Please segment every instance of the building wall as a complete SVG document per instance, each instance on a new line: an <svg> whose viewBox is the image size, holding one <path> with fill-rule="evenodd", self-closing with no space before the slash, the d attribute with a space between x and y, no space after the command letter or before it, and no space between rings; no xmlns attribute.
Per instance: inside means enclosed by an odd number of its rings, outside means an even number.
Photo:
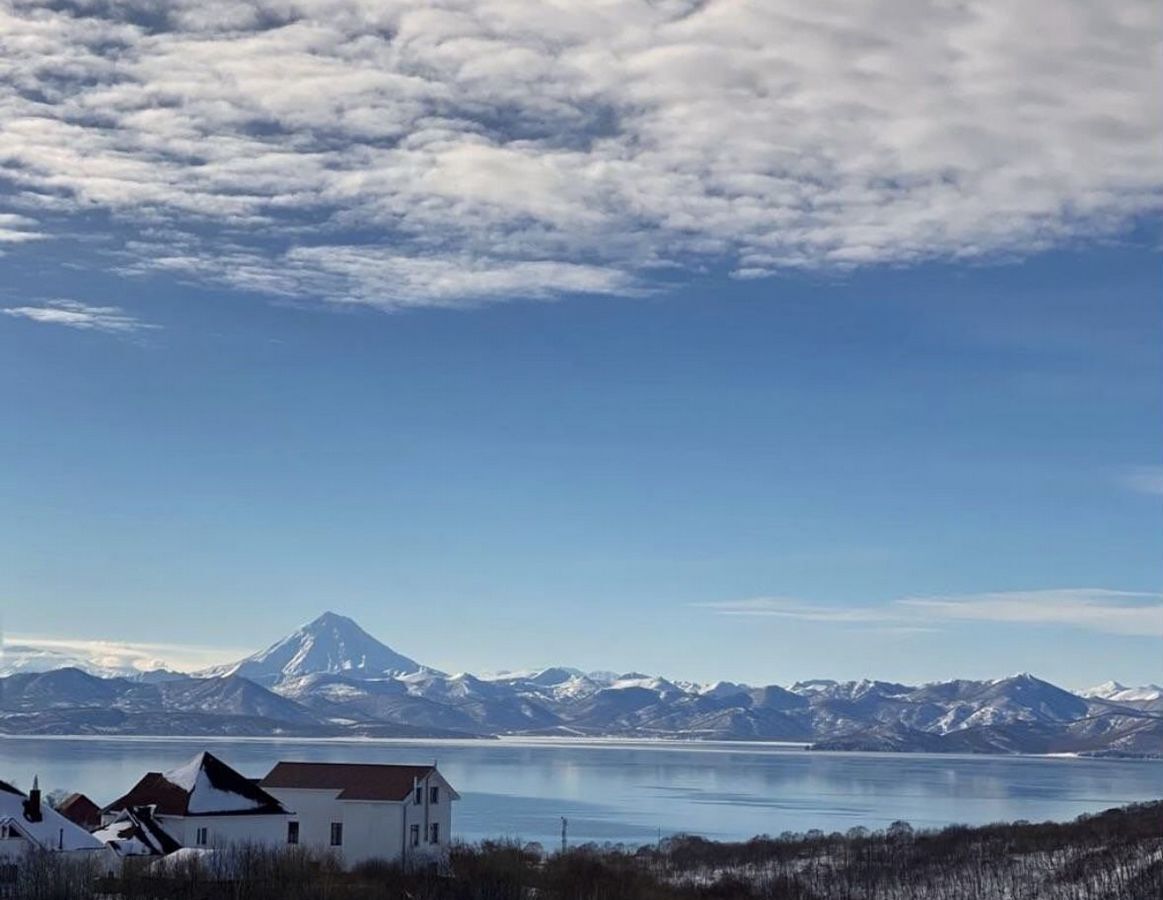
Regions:
<svg viewBox="0 0 1163 900"><path fill-rule="evenodd" d="M452 801L447 783L438 775L430 778L424 790L424 802L416 805L411 798L403 802L338 800L338 791L279 788L264 788L292 812L291 819L300 822L300 845L324 852L334 852L344 866L349 868L371 859L417 862L446 855L452 832ZM343 823L343 844L339 847L331 847L331 823ZM440 797L437 805L430 804L428 786L440 786ZM413 823L420 828L420 845L411 847L410 833ZM439 824L439 843L433 844L429 839L433 823Z"/></svg>
<svg viewBox="0 0 1163 900"><path fill-rule="evenodd" d="M10 837L0 841L0 863L18 862L29 849L29 842L22 837Z"/></svg>
<svg viewBox="0 0 1163 900"><path fill-rule="evenodd" d="M299 845L323 851L330 851L330 823L343 821L342 804L337 798L338 790L315 790L263 788L276 797L291 814L288 821L299 821L300 834ZM284 828L284 844L286 838Z"/></svg>
<svg viewBox="0 0 1163 900"><path fill-rule="evenodd" d="M222 846L234 843L262 843L280 847L286 843L287 822L290 816L265 814L259 815L206 816L177 817L157 815L157 820L168 833L184 847L196 847L197 828L208 828L207 847Z"/></svg>

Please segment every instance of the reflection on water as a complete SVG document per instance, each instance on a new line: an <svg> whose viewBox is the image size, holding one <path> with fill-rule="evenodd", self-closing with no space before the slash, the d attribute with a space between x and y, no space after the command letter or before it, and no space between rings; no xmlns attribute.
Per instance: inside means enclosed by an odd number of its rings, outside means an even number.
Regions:
<svg viewBox="0 0 1163 900"><path fill-rule="evenodd" d="M810 828L845 830L857 824L875 828L901 818L919 826L1020 819L1062 819L1128 802L1163 797L1163 762L901 754L829 754L770 745L615 742L503 741L441 742L142 739L0 739L0 778L26 787L37 773L46 789L82 790L100 803L118 797L146 771L169 768L207 748L247 775L263 775L278 759L419 763L436 761L463 797L454 819L456 836L470 841L489 836L509 836L556 845L562 817L568 817L570 841L644 842L681 830L729 840Z"/></svg>

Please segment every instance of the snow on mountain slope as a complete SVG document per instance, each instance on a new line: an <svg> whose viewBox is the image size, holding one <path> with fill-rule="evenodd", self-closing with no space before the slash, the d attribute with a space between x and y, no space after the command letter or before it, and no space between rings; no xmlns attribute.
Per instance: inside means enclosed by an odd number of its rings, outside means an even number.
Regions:
<svg viewBox="0 0 1163 900"><path fill-rule="evenodd" d="M1018 752L1114 751L1163 754L1163 688L1130 688L1112 681L1078 696L1027 674L985 681L957 680L915 686L874 680L797 682L790 689L722 681L704 684L631 672L589 672L563 667L504 672L484 677L464 673L449 675L427 668L382 644L349 619L329 612L261 652L194 677L162 672L100 679L76 667L0 677L0 733L285 734L442 735L548 734L816 742L837 748Z"/></svg>
<svg viewBox="0 0 1163 900"><path fill-rule="evenodd" d="M204 676L238 675L269 687L286 680L317 673L342 674L356 678L374 678L389 675L415 673L425 669L419 663L396 652L370 635L350 618L327 612L265 650L235 663L206 670L197 674Z"/></svg>
<svg viewBox="0 0 1163 900"><path fill-rule="evenodd" d="M1163 699L1163 687L1153 684L1136 687L1128 687L1116 681L1109 681L1102 684L1080 692L1081 697L1106 700L1118 703L1153 701Z"/></svg>

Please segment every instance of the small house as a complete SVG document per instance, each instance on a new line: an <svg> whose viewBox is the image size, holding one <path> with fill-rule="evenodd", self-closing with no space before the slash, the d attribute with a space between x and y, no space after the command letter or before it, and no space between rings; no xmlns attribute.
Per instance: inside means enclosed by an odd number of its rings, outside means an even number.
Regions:
<svg viewBox="0 0 1163 900"><path fill-rule="evenodd" d="M123 813L149 807L151 820L183 847L209 847L240 843L281 845L285 843L289 814L280 802L251 779L247 778L208 752L201 752L187 763L168 772L149 772L126 794L102 810L103 825L112 826L120 820L125 825Z"/></svg>
<svg viewBox="0 0 1163 900"><path fill-rule="evenodd" d="M0 781L0 896L6 896L17 879L21 865L29 854L37 852L59 853L68 858L89 862L107 870L114 862L107 847L88 832L59 813L43 801L38 781L34 780L32 790L27 795L8 783Z"/></svg>
<svg viewBox="0 0 1163 900"><path fill-rule="evenodd" d="M374 859L397 861L407 864L436 860L446 855L452 828L452 803L460 797L434 766L297 762L279 762L260 782L260 786L293 813L286 820L285 842L334 853L346 868Z"/></svg>

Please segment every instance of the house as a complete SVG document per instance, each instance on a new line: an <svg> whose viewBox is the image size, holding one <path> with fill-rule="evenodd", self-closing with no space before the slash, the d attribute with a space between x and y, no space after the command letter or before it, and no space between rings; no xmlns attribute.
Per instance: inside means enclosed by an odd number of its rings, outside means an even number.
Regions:
<svg viewBox="0 0 1163 900"><path fill-rule="evenodd" d="M221 846L233 843L259 843L283 845L286 841L288 813L278 800L259 786L208 752L202 752L185 764L169 771L148 773L127 794L105 807L102 813L103 826L112 826L119 821L123 824L130 820L121 818L123 813L130 812L140 820L139 808L149 808L151 820L182 847L200 847Z"/></svg>
<svg viewBox="0 0 1163 900"><path fill-rule="evenodd" d="M109 850L102 842L46 804L42 798L38 781L34 780L33 787L27 795L10 784L0 781L0 896L6 896L17 878L20 867L28 854L36 852L60 853L69 858L88 861L105 869L111 868L114 861Z"/></svg>
<svg viewBox="0 0 1163 900"><path fill-rule="evenodd" d="M260 786L293 812L286 824L285 842L336 853L346 868L375 858L410 863L440 859L447 851L452 829L452 802L461 799L434 766L293 762L279 762L260 782Z"/></svg>
<svg viewBox="0 0 1163 900"><path fill-rule="evenodd" d="M154 806L139 806L128 808L116 814L110 822L93 832L93 836L111 848L118 857L137 856L164 856L181 849L181 845L161 826L154 814Z"/></svg>
<svg viewBox="0 0 1163 900"><path fill-rule="evenodd" d="M69 820L88 831L92 831L100 825L101 819L101 809L90 798L81 793L71 793L55 805L56 810Z"/></svg>

